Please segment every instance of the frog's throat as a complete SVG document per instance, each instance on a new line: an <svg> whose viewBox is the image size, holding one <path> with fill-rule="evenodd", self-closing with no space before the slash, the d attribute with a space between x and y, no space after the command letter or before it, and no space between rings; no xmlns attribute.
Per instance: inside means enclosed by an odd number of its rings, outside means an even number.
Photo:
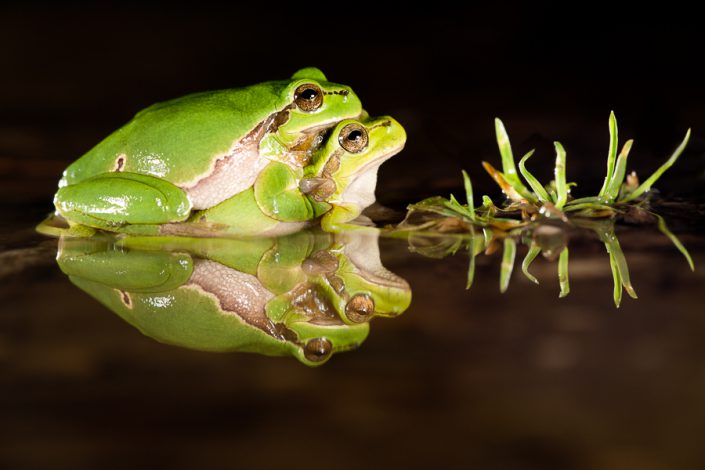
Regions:
<svg viewBox="0 0 705 470"><path fill-rule="evenodd" d="M405 290L410 290L411 288L406 280L385 268L381 261L378 239L378 234L370 235L349 236L345 238L344 251L345 255L357 269L359 275L369 282L380 287L391 288Z"/></svg>
<svg viewBox="0 0 705 470"><path fill-rule="evenodd" d="M393 148L373 159L367 162L359 168L355 170L354 174L345 176L341 175L341 179L347 179L347 184L343 185L339 185L338 190L341 191L340 196L340 200L344 203L350 203L354 204L363 210L373 204L376 200L375 193L377 181L377 175L379 167L387 160L398 153L403 149L403 145Z"/></svg>
<svg viewBox="0 0 705 470"><path fill-rule="evenodd" d="M267 133L276 132L289 118L289 106L281 111L271 114L244 137L234 143L228 151L214 159L213 163L206 173L198 176L193 180L178 185L186 191L194 209L203 209L211 207L239 193L252 186L257 176L269 161L265 158L260 156L259 149L260 142Z"/></svg>

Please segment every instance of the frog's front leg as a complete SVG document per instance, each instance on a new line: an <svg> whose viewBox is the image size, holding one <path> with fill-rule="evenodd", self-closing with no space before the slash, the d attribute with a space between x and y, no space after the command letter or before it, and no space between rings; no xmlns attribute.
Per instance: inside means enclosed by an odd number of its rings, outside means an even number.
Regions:
<svg viewBox="0 0 705 470"><path fill-rule="evenodd" d="M272 162L259 174L254 186L254 192L257 203L263 213L272 218L284 222L304 222L316 218L316 209L310 199L300 190L299 185L302 178L303 170L299 169L295 170L285 164L278 162Z"/></svg>
<svg viewBox="0 0 705 470"><path fill-rule="evenodd" d="M136 224L160 224L183 221L189 216L192 206L184 190L165 180L152 176L126 172L112 172L100 174L75 184L62 187L56 194L54 202L58 212L70 222L117 232L120 226Z"/></svg>

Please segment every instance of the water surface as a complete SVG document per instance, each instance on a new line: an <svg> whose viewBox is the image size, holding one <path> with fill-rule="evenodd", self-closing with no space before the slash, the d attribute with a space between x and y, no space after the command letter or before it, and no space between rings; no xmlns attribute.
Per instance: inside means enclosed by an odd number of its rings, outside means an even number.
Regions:
<svg viewBox="0 0 705 470"><path fill-rule="evenodd" d="M702 312L702 268L691 273L680 253L655 228L620 226L617 231L639 299L624 298L618 310L612 302L612 274L601 242L589 237L576 237L570 241L571 294L560 300L555 261L538 258L531 267L541 285L531 284L516 267L506 294L499 294L501 251L477 257L474 285L465 290L468 258L464 251L438 260L413 253L404 239L380 238L381 264L408 282L414 297L407 311L393 318L373 318L367 339L356 350L336 354L321 367L309 368L292 357L196 351L161 343L143 334L72 284L55 264L57 241L37 236L26 223L3 230L0 333L1 389L0 459L4 467L68 466L116 468L135 461L178 468L260 465L264 462L294 460L294 467L334 462L336 467L355 468L373 461L380 465L434 463L440 455L486 468L698 468L704 461L700 443L705 427L705 317ZM685 214L674 211L669 220L700 268L705 261L705 238L690 229ZM519 246L517 260L527 248Z"/></svg>

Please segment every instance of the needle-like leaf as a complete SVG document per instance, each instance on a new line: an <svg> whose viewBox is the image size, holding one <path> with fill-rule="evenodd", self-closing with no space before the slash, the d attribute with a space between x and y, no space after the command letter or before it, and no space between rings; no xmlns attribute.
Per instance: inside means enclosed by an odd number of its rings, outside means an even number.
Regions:
<svg viewBox="0 0 705 470"><path fill-rule="evenodd" d="M528 198L519 193L515 187L508 182L504 174L496 169L489 163L483 161L482 164L484 168L500 187L507 197L516 202L522 202L526 200L536 200L532 197Z"/></svg>
<svg viewBox="0 0 705 470"><path fill-rule="evenodd" d="M464 216L474 222L475 220L475 213L464 206L457 201L453 194L450 194L449 200L445 206L456 212L460 215Z"/></svg>
<svg viewBox="0 0 705 470"><path fill-rule="evenodd" d="M629 139L624 145L618 157L613 174L608 186L605 196L604 195L606 202L613 203L616 199L619 193L620 188L624 180L626 173L626 168L627 158L633 144L633 140Z"/></svg>
<svg viewBox="0 0 705 470"><path fill-rule="evenodd" d="M526 180L534 192L537 196L540 202L545 203L550 202L550 198L544 187L540 183L528 170L525 165L525 162L534 154L534 150L530 150L520 161L519 164L519 168L522 175Z"/></svg>
<svg viewBox="0 0 705 470"><path fill-rule="evenodd" d="M480 254L485 247L486 243L484 236L478 234L476 235L473 228L473 234L467 244L468 254L470 259L469 262L466 284L466 290L470 289L473 283L475 271L475 264L476 256Z"/></svg>
<svg viewBox="0 0 705 470"><path fill-rule="evenodd" d="M462 169L462 173L464 182L464 186L466 194L466 199L468 207L469 216L472 221L475 222L475 210L473 193L471 181L466 171Z"/></svg>
<svg viewBox="0 0 705 470"><path fill-rule="evenodd" d="M603 199L599 197L585 197L581 198L573 199L566 204L566 209L564 210L568 210L568 207L575 204L592 203L602 203Z"/></svg>
<svg viewBox="0 0 705 470"><path fill-rule="evenodd" d="M559 297L562 298L568 295L570 291L569 280L568 268L569 256L569 252L567 246L561 251L559 258L558 268L558 272L560 288L560 292Z"/></svg>
<svg viewBox="0 0 705 470"><path fill-rule="evenodd" d="M476 256L472 252L472 250L469 246L469 259L470 257L469 263L466 284L466 290L470 289L473 283L475 270L475 260Z"/></svg>
<svg viewBox="0 0 705 470"><path fill-rule="evenodd" d="M611 271L612 271L614 287L613 288L613 297L615 305L618 309L620 307L622 296L623 291L622 282L614 255L608 251L609 256Z"/></svg>
<svg viewBox="0 0 705 470"><path fill-rule="evenodd" d="M688 251L685 247L680 241L668 228L663 217L657 214L652 213L658 220L658 227L661 232L668 237L671 241L676 247L683 255L686 259L692 272L694 270L694 264L692 259Z"/></svg>
<svg viewBox="0 0 705 470"><path fill-rule="evenodd" d="M483 229L484 247L488 247L493 239L494 235L491 228L489 227L483 227Z"/></svg>
<svg viewBox="0 0 705 470"><path fill-rule="evenodd" d="M614 210L611 206L603 204L592 203L586 202L587 203L573 204L564 207L563 212L569 212L576 211L584 209L599 210L604 210L614 212Z"/></svg>
<svg viewBox="0 0 705 470"><path fill-rule="evenodd" d="M535 284L539 284L538 279L528 271L529 268L534 259L540 254L541 248L537 245L532 243L522 263L522 271L527 278Z"/></svg>
<svg viewBox="0 0 705 470"><path fill-rule="evenodd" d="M500 279L500 292L503 293L507 291L514 265L516 252L516 243L514 239L508 237L504 239L503 250L503 256L501 264Z"/></svg>
<svg viewBox="0 0 705 470"><path fill-rule="evenodd" d="M609 129L610 139L607 163L607 173L602 187L599 193L600 197L604 197L614 171L616 157L618 144L618 130L616 118L613 111L611 111L609 119Z"/></svg>
<svg viewBox="0 0 705 470"><path fill-rule="evenodd" d="M495 124L496 136L498 145L502 160L502 166L505 179L524 199L535 202L536 199L524 185L519 178L515 167L513 155L508 135L502 122L499 118L495 118Z"/></svg>
<svg viewBox="0 0 705 470"><path fill-rule="evenodd" d="M660 167L634 191L628 194L618 202L628 202L640 196L645 192L649 191L651 187L662 175L666 171L675 163L685 148L690 138L691 131L689 128L683 140L666 162Z"/></svg>
<svg viewBox="0 0 705 470"><path fill-rule="evenodd" d="M631 298L637 299L637 295L631 284L629 272L627 263L620 245L615 235L610 233L604 241L607 250L610 254L611 258L613 258L620 276L622 285Z"/></svg>
<svg viewBox="0 0 705 470"><path fill-rule="evenodd" d="M558 209L562 209L567 201L567 197L568 189L566 183L566 153L561 143L556 141L554 144L556 152L555 173L556 193L557 193L555 205Z"/></svg>

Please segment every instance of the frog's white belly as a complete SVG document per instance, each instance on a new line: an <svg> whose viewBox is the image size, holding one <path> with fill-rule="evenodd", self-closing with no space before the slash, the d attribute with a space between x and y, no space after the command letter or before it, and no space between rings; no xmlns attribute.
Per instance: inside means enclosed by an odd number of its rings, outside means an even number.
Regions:
<svg viewBox="0 0 705 470"><path fill-rule="evenodd" d="M258 175L269 162L266 158L259 156L258 145L236 145L227 154L216 160L208 176L183 186L191 202L194 209L207 209L251 187L254 183Z"/></svg>
<svg viewBox="0 0 705 470"><path fill-rule="evenodd" d="M248 323L266 331L270 331L272 327L271 322L266 316L265 307L267 303L274 295L262 286L259 280L253 275L241 272L210 260L199 260L194 263L193 272L187 286L192 288L197 286L202 291L207 292L216 298L224 313L234 313Z"/></svg>

